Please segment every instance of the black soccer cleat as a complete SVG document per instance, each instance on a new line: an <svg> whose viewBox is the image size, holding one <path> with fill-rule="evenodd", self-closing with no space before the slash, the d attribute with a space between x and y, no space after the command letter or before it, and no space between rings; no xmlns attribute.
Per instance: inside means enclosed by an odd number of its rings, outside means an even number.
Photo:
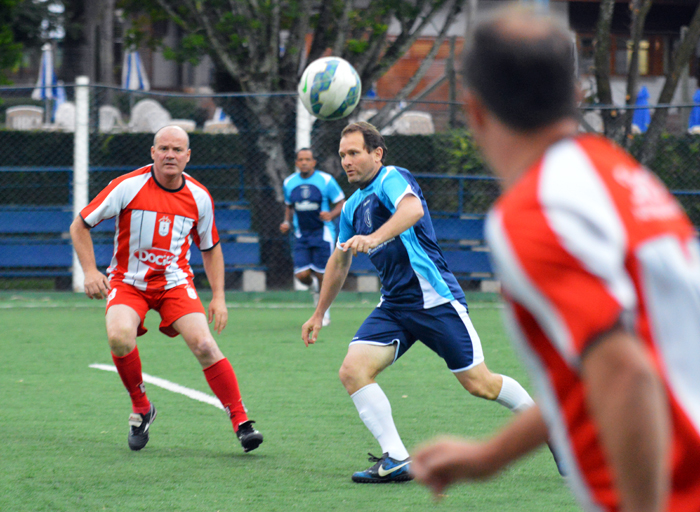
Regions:
<svg viewBox="0 0 700 512"><path fill-rule="evenodd" d="M263 442L263 435L253 427L254 420L249 420L239 424L236 434L243 448L246 453L255 449Z"/></svg>
<svg viewBox="0 0 700 512"><path fill-rule="evenodd" d="M156 417L157 413L155 406L151 402L149 412L145 414L132 413L129 417L130 430L128 436L128 443L130 450L137 451L145 447L149 440L149 433L151 424L153 423Z"/></svg>
<svg viewBox="0 0 700 512"><path fill-rule="evenodd" d="M364 471L357 472L352 475L352 480L357 483L381 483L404 482L412 480L413 476L410 473L410 466L411 458L409 457L404 460L398 461L388 456L388 453L384 453L380 459L370 453L369 458L370 462L376 462L373 466Z"/></svg>

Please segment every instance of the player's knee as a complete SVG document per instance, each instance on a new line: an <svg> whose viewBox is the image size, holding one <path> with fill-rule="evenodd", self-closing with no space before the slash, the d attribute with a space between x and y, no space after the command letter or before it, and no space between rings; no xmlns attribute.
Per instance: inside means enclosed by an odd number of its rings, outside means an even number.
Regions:
<svg viewBox="0 0 700 512"><path fill-rule="evenodd" d="M474 378L462 379L462 383L465 389L472 395L476 397L490 400L494 400L498 397L498 392L495 386L488 379L480 377L476 377Z"/></svg>
<svg viewBox="0 0 700 512"><path fill-rule="evenodd" d="M301 283L305 285L310 285L312 282L311 273L312 272L308 269L295 274L295 276Z"/></svg>
<svg viewBox="0 0 700 512"><path fill-rule="evenodd" d="M201 336L189 341L190 349L199 361L209 361L218 357L219 351L217 344L211 336Z"/></svg>
<svg viewBox="0 0 700 512"><path fill-rule="evenodd" d="M352 394L363 385L363 377L359 368L351 362L344 361L339 370L339 377L342 383L348 392Z"/></svg>
<svg viewBox="0 0 700 512"><path fill-rule="evenodd" d="M135 332L127 326L119 324L107 326L107 335L108 341L111 351L118 356L123 356L130 352L135 347Z"/></svg>

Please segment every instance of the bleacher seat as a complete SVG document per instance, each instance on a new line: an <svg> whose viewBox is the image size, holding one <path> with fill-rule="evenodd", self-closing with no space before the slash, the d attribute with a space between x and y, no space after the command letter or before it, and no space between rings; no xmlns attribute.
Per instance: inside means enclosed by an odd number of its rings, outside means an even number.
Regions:
<svg viewBox="0 0 700 512"><path fill-rule="evenodd" d="M449 217L447 218L433 218L432 221L436 236L439 242L456 243L460 243L463 245L483 245L484 241L484 217L466 218L459 218Z"/></svg>
<svg viewBox="0 0 700 512"><path fill-rule="evenodd" d="M21 105L8 108L5 112L6 124L7 129L12 130L36 130L41 129L44 121L44 108L30 105Z"/></svg>
<svg viewBox="0 0 700 512"><path fill-rule="evenodd" d="M28 207L0 206L0 277L53 277L70 276L72 263L72 247L68 231L73 220L72 208L68 206L42 206ZM260 245L256 234L251 231L251 213L246 208L216 208L217 227L221 235L221 245L227 272L236 272L251 269L262 269L260 262ZM105 268L110 264L114 248L113 243L114 219L107 219L93 228L93 244L98 267ZM191 264L196 274L203 270L200 250L193 246L191 254Z"/></svg>
<svg viewBox="0 0 700 512"><path fill-rule="evenodd" d="M484 277L484 275L491 275L493 272L488 251L474 250L444 250L443 254L450 270L459 277L462 275L470 277Z"/></svg>

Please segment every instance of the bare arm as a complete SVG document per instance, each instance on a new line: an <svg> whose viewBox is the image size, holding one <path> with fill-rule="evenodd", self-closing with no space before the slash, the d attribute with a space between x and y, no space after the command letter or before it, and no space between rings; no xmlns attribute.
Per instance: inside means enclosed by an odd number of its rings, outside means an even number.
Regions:
<svg viewBox="0 0 700 512"><path fill-rule="evenodd" d="M344 199L334 205L330 211L326 212L321 212L319 215L322 221L326 222L331 221L336 218L341 214L343 206L345 203Z"/></svg>
<svg viewBox="0 0 700 512"><path fill-rule="evenodd" d="M620 327L608 332L595 343L584 356L582 367L582 376L586 385L588 407L599 428L601 439L612 465L623 505L622 511L665 511L669 489L670 429L669 413L664 386L655 370L642 342Z"/></svg>
<svg viewBox="0 0 700 512"><path fill-rule="evenodd" d="M365 236L361 235L354 236L342 245L343 249L352 251L353 256L359 252L367 252L388 240L397 236L410 228L419 220L423 217L424 213L422 204L419 198L411 194L403 197L399 203L393 215L378 229L374 233Z"/></svg>
<svg viewBox="0 0 700 512"><path fill-rule="evenodd" d="M108 278L97 269L93 244L89 228L85 224L81 216L77 216L71 224L70 231L72 242L85 276L85 292L88 297L92 299L103 299L107 297L111 288Z"/></svg>
<svg viewBox="0 0 700 512"><path fill-rule="evenodd" d="M287 205L285 211L285 217L283 222L281 223L279 228L282 233L286 233L290 230L294 212L293 206Z"/></svg>
<svg viewBox="0 0 700 512"><path fill-rule="evenodd" d="M509 464L545 443L548 437L547 427L542 417L538 406L533 406L515 416L511 423L489 440L481 442L444 438L435 440L417 449L413 456L411 470L417 480L431 489L435 495L440 495L449 485L462 481L483 479L491 476Z"/></svg>
<svg viewBox="0 0 700 512"><path fill-rule="evenodd" d="M336 248L327 263L320 293L318 305L314 313L311 317L302 327L302 339L307 346L316 342L320 330L322 326L323 315L337 296L345 281L351 264L352 258L351 254Z"/></svg>
<svg viewBox="0 0 700 512"><path fill-rule="evenodd" d="M221 244L217 244L215 247L208 251L202 251L202 259L204 267L213 295L208 308L208 322L211 323L215 319L214 329L219 335L226 326L228 315L225 300L224 284L225 278L224 260L222 251Z"/></svg>

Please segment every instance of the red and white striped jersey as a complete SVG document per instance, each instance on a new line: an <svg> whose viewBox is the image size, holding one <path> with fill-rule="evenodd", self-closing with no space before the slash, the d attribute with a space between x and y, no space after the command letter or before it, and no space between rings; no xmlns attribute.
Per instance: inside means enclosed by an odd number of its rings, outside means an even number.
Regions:
<svg viewBox="0 0 700 512"><path fill-rule="evenodd" d="M207 189L187 174L183 173L184 181L182 187L176 190L169 190L159 186L152 173L152 166L148 165L115 179L90 202L80 213L87 226L94 227L105 219L116 217L116 225L114 241L115 248L108 272L111 281L122 281L142 290L156 290L169 289L187 282L193 275L189 265L190 249L193 241L203 252L212 248L220 241L215 224L213 201Z"/></svg>
<svg viewBox="0 0 700 512"><path fill-rule="evenodd" d="M608 330L619 321L646 344L666 384L672 410L673 433L672 466L672 495L668 511L700 511L700 251L694 229L674 198L657 178L615 145L602 138L587 135L558 142L501 197L488 216L486 230L495 268L502 282L508 328L523 353L540 395L539 403L553 438L571 471L571 485L586 510L618 511L619 501L612 472L598 438L598 430L587 409L580 371L582 355L599 334Z"/></svg>

